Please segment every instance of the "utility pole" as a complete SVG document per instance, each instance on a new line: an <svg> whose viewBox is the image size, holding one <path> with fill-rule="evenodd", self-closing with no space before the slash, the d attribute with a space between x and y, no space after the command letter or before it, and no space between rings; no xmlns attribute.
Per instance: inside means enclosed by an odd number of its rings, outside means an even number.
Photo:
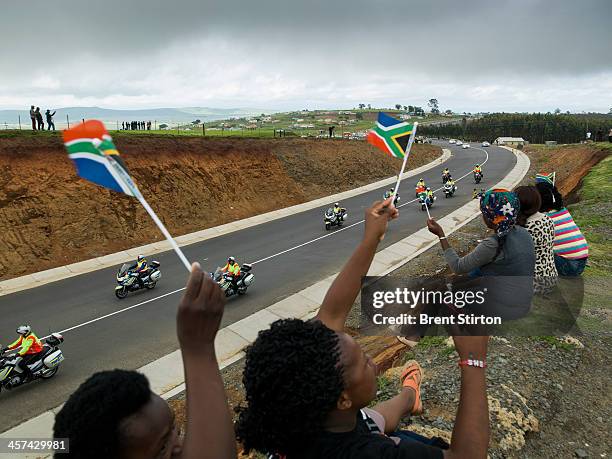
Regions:
<svg viewBox="0 0 612 459"><path fill-rule="evenodd" d="M19 130L20 130L22 129L21 124L20 115L18 115L19 125Z"/></svg>

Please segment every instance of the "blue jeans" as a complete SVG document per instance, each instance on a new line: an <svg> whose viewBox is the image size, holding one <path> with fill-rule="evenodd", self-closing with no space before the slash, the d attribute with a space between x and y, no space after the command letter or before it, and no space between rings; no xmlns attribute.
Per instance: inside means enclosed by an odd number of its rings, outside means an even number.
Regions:
<svg viewBox="0 0 612 459"><path fill-rule="evenodd" d="M584 270L586 264L587 258L577 259L569 259L559 256L555 254L554 257L555 265L559 275L573 277L581 275Z"/></svg>

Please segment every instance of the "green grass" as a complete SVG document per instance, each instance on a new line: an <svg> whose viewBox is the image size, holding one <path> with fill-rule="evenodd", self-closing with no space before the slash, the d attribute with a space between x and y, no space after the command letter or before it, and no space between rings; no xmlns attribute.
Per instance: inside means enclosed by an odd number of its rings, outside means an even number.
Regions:
<svg viewBox="0 0 612 459"><path fill-rule="evenodd" d="M563 350L568 351L574 350L577 348L573 345L565 342L553 336L535 336L531 339L542 342Z"/></svg>
<svg viewBox="0 0 612 459"><path fill-rule="evenodd" d="M608 156L597 165L584 177L581 190L579 192L580 201L575 204L569 205L568 209L587 240L589 247L589 260L583 276L585 281L585 294L583 304L583 311L591 309L610 309L612 305L612 256L612 203L610 199L612 195L612 156ZM609 330L609 323L582 314L578 319L578 324L583 330L598 331ZM597 143L595 146L612 151L612 144Z"/></svg>

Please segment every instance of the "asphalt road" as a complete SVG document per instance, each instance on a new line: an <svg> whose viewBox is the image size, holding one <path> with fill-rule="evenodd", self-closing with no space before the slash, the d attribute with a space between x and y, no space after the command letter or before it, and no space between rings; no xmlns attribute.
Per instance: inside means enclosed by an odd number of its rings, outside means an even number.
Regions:
<svg viewBox="0 0 612 459"><path fill-rule="evenodd" d="M5 344L15 339L16 325L29 323L40 337L54 331L62 331L66 340L62 347L66 359L56 377L48 381L40 381L0 393L0 405L4 414L0 420L1 432L62 403L79 384L96 371L117 368L136 369L175 350L179 347L175 333L175 311L188 273L173 252L165 252L154 258L161 262L162 278L154 290L134 293L119 301L114 295L116 268L108 268L5 296L0 296L0 343ZM253 271L256 280L245 296L233 298L228 302L222 326L226 326L278 301L338 271L362 236L362 224L350 225L363 219L363 211L375 200L381 199L384 188L357 196L341 203L349 212L346 229L326 231L323 224L324 208L315 209L184 247L184 252L190 261L200 261L205 269L213 270L232 254L240 263L256 262ZM437 193L438 198L431 211L433 217L442 217L469 201L474 187L471 171L474 163L488 160L483 167L484 179L479 187L486 188L498 182L514 167L516 160L511 152L498 147L462 149L441 141L443 147L452 149L453 156L445 163L421 175L433 189L441 188L441 171L447 165L455 179L467 174L458 184L458 193L451 199L445 199L442 192ZM406 203L414 198L414 185L419 176L405 180L400 191L402 198L399 218L391 224L381 249L410 235L424 226L426 215L416 203ZM134 307L106 318L101 317L134 305Z"/></svg>

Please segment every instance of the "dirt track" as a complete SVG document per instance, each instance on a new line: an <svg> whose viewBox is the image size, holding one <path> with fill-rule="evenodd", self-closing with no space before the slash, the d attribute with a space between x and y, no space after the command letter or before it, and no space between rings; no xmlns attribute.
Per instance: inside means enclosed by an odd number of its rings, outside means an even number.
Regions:
<svg viewBox="0 0 612 459"><path fill-rule="evenodd" d="M118 137L116 144L144 195L173 234L177 236L360 186L398 173L399 161L383 154L364 142L352 141L296 139L230 139L182 138L143 135ZM0 138L0 280L95 257L160 240L161 235L136 200L102 188L78 178L59 137L16 137ZM416 145L409 161L409 168L418 167L441 155L440 148L429 145Z"/></svg>

